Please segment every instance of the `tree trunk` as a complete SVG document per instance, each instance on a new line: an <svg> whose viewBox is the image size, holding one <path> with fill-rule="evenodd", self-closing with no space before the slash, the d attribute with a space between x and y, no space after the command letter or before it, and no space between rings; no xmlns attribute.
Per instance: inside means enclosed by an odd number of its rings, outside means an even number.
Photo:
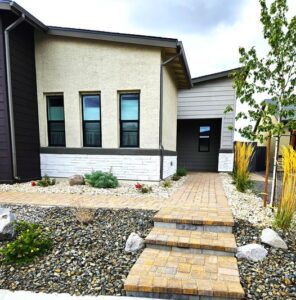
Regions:
<svg viewBox="0 0 296 300"><path fill-rule="evenodd" d="M270 157L271 139L271 134L269 134L267 146L266 159L266 170L265 177L264 194L264 205L265 209L267 207L268 191L268 187L269 171Z"/></svg>
<svg viewBox="0 0 296 300"><path fill-rule="evenodd" d="M273 172L272 185L271 196L270 205L273 207L274 202L275 198L276 188L276 184L277 170L279 146L280 140L280 136L276 136L275 143L274 161L273 162Z"/></svg>

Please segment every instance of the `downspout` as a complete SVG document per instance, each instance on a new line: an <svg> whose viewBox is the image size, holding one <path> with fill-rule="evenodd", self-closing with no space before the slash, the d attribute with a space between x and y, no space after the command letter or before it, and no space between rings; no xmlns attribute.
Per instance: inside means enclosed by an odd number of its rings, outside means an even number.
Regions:
<svg viewBox="0 0 296 300"><path fill-rule="evenodd" d="M165 66L181 55L183 51L182 47L181 49L176 55L161 63L160 68L160 102L159 121L159 139L160 159L160 180L164 179L163 178L163 162L164 152L162 135L163 127L163 67Z"/></svg>
<svg viewBox="0 0 296 300"><path fill-rule="evenodd" d="M18 180L17 169L16 151L15 132L14 118L13 101L12 92L11 71L10 52L9 37L9 33L21 23L25 20L25 16L23 13L18 19L7 27L4 32L5 46L6 67L7 77L8 100L9 113L10 125L10 133L11 143L12 157L13 175L13 179Z"/></svg>

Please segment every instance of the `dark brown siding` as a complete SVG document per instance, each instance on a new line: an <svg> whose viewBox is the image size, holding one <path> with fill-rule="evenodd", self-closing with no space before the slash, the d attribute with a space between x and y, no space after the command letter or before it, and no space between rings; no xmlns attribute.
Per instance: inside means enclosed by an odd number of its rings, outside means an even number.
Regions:
<svg viewBox="0 0 296 300"><path fill-rule="evenodd" d="M4 34L3 29L2 18L0 14L0 182L8 182L12 181L12 171L11 154L11 150L9 130L9 119L8 115L9 115L8 109L7 98L7 86L6 82L5 59Z"/></svg>
<svg viewBox="0 0 296 300"><path fill-rule="evenodd" d="M218 171L218 161L220 145L221 129L221 119L199 119L195 120L178 120L177 127L177 142L178 164L179 167L184 167L189 170L200 171L211 171L215 172ZM199 152L199 139L198 134L199 130L199 126L204 126L207 125L211 125L210 142L210 152Z"/></svg>
<svg viewBox="0 0 296 300"><path fill-rule="evenodd" d="M38 115L37 98L36 85L35 62L34 37L34 29L26 23L23 23L11 32L10 37L11 68L12 78L12 90L14 106L15 135L16 139L17 167L18 177L22 180L28 180L35 179L40 177L40 153L39 132Z"/></svg>
<svg viewBox="0 0 296 300"><path fill-rule="evenodd" d="M17 171L17 175L21 181L23 181L40 178L40 154L39 131L38 117L37 96L36 85L35 62L34 37L34 30L32 26L25 22L23 22L10 32L10 49L11 71L12 94L14 115L16 148ZM16 20L16 16L8 13L2 15L3 27L5 28Z"/></svg>

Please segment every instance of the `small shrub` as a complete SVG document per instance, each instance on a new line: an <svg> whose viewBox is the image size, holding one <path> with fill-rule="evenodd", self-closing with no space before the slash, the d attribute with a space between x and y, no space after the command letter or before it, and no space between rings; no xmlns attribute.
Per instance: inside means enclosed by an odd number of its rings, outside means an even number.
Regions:
<svg viewBox="0 0 296 300"><path fill-rule="evenodd" d="M93 171L93 172L89 174L85 174L85 182L92 186L92 187L99 188L114 188L118 187L118 181L116 177L111 173L104 172L98 171Z"/></svg>
<svg viewBox="0 0 296 300"><path fill-rule="evenodd" d="M152 187L150 186L142 185L141 190L140 188L141 193L145 194L143 193L149 193L153 191Z"/></svg>
<svg viewBox="0 0 296 300"><path fill-rule="evenodd" d="M281 195L280 200L275 218L275 225L282 229L288 229L291 225L293 218L293 216L296 210L296 151L291 147L283 147L283 179Z"/></svg>
<svg viewBox="0 0 296 300"><path fill-rule="evenodd" d="M7 244L0 249L0 253L3 257L4 262L9 263L17 263L17 264L30 262L37 256L41 256L49 250L52 244L49 234L44 232L42 228L37 224L30 223L23 221L21 221L14 224L17 234L17 238L13 241Z"/></svg>
<svg viewBox="0 0 296 300"><path fill-rule="evenodd" d="M40 187L46 187L55 185L56 181L55 179L51 179L49 176L45 175L42 179L37 181L37 184L33 182L31 184L32 186L36 186L36 185Z"/></svg>
<svg viewBox="0 0 296 300"><path fill-rule="evenodd" d="M180 176L176 174L175 173L172 177L173 182L174 181L177 181L181 179L181 176Z"/></svg>
<svg viewBox="0 0 296 300"><path fill-rule="evenodd" d="M167 188L173 187L172 186L172 182L170 180L166 180L162 182L162 187Z"/></svg>
<svg viewBox="0 0 296 300"><path fill-rule="evenodd" d="M86 225L92 222L94 218L95 212L92 210L87 208L83 208L81 207L76 209L75 216L78 222L83 225Z"/></svg>
<svg viewBox="0 0 296 300"><path fill-rule="evenodd" d="M176 175L180 177L186 176L187 174L187 170L184 168L177 168Z"/></svg>
<svg viewBox="0 0 296 300"><path fill-rule="evenodd" d="M140 189L142 188L142 184L138 183L136 183L135 186L135 188L139 190Z"/></svg>
<svg viewBox="0 0 296 300"><path fill-rule="evenodd" d="M245 143L237 142L235 146L235 158L233 176L234 183L236 186L237 190L241 192L245 192L248 189L252 188L253 184L250 178L249 166L254 152L254 147L250 144Z"/></svg>

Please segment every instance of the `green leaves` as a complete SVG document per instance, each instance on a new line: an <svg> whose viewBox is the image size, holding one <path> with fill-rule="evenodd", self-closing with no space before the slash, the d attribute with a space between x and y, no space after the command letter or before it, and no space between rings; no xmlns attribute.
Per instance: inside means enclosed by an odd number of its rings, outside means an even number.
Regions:
<svg viewBox="0 0 296 300"><path fill-rule="evenodd" d="M265 56L259 59L255 46L248 50L243 47L239 48L240 59L239 60L242 65L241 69L234 74L234 85L238 100L242 103L246 103L249 107L248 111L241 112L236 115L236 120L245 119L257 124L257 129L255 133L253 127L249 125L239 130L242 136L253 140L257 139L261 140L268 136L266 133L271 132L276 135L282 133L285 122L289 128L295 128L296 86L296 15L289 20L287 16L288 11L287 0L275 0L268 6L266 0L259 0L261 8L261 22L263 26L264 37L269 45L269 49ZM261 100L266 99L266 94L271 100L266 104ZM226 107L224 112L227 113L231 111L229 107ZM257 99L261 99L260 105Z"/></svg>
<svg viewBox="0 0 296 300"><path fill-rule="evenodd" d="M103 172L99 171L93 171L93 172L89 174L85 174L85 182L87 183L93 187L98 188L114 188L118 186L118 182L117 178L110 173Z"/></svg>

